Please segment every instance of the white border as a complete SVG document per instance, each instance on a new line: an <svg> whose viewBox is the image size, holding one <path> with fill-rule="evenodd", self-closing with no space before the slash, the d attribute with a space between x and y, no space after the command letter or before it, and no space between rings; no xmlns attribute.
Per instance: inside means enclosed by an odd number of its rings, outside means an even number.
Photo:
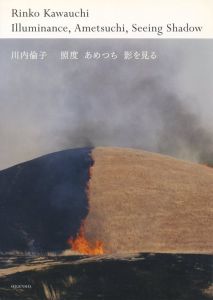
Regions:
<svg viewBox="0 0 213 300"><path fill-rule="evenodd" d="M109 0L105 1L97 0L62 0L58 1L50 0L0 0L0 38L93 38L213 38L213 0L118 0ZM22 33L11 33L12 23L20 23L24 26L35 26L39 24L43 26L68 26L73 29L77 23L86 26L102 25L111 26L116 23L125 24L126 28L130 30L133 23L143 26L163 26L165 30L167 23L174 23L178 26L185 26L187 22L191 26L203 26L202 32L169 32L164 31L164 35L157 35L155 31L147 33L143 32L134 33L129 30L129 34L123 33L76 33L72 32L71 34L65 33ZM43 18L43 9L49 8L53 11L74 11L80 8L89 9L90 17L82 19L70 18ZM12 18L11 15L12 8L25 11L30 8L35 11L39 11L41 16L37 18Z"/></svg>

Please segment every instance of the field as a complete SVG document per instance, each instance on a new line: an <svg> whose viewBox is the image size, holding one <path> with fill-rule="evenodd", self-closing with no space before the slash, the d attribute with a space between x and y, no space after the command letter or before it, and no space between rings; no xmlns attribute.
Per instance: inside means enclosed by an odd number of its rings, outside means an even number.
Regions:
<svg viewBox="0 0 213 300"><path fill-rule="evenodd" d="M206 300L213 299L212 263L213 245L213 169L207 166L179 160L166 156L139 150L120 148L100 148L93 148L68 150L55 153L18 165L0 172L0 224L0 300L119 300ZM72 252L67 241L70 236L77 237L82 224L84 224L81 238L86 238L88 242L103 241L104 254L99 256L90 256Z"/></svg>
<svg viewBox="0 0 213 300"><path fill-rule="evenodd" d="M105 243L107 252L153 252L176 253L213 253L213 169L204 165L179 160L169 157L144 151L120 148L95 148L92 152L94 163L91 172L91 178L89 184L89 213L86 219L86 232L89 239L99 239Z"/></svg>
<svg viewBox="0 0 213 300"><path fill-rule="evenodd" d="M210 300L213 296L212 273L212 258L208 255L182 255L160 254L140 254L134 255L130 254L125 256L117 255L108 255L99 257L67 256L44 257L36 258L29 255L21 256L10 255L1 256L0 266L5 275L0 277L0 300L93 300L99 299L108 300L139 300L143 299L148 300ZM6 275L11 266L11 260L13 261L12 266L16 265L16 271Z"/></svg>

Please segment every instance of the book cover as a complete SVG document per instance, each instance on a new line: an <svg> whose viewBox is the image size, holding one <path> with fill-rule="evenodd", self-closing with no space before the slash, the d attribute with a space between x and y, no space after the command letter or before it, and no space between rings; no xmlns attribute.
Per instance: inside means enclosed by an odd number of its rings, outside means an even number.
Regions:
<svg viewBox="0 0 213 300"><path fill-rule="evenodd" d="M213 239L213 63L213 25L211 16L213 6L211 1L136 1L124 3L117 1L102 3L95 1L7 1L0 0L0 62L0 257L0 300L32 299L51 300L81 299L88 300L102 299L129 300L213 300L213 271L212 267Z"/></svg>

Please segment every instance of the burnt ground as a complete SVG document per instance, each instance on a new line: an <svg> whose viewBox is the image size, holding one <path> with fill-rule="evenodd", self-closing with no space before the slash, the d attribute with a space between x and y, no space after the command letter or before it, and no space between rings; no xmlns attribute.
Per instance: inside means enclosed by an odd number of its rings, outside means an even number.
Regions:
<svg viewBox="0 0 213 300"><path fill-rule="evenodd" d="M76 235L80 227L82 221L86 216L88 212L87 187L87 183L89 179L89 169L93 162L90 155L91 148L83 148L81 149L72 149L50 154L15 166L2 171L0 171L0 251L32 251L36 252L47 251L61 251L68 247L67 243L68 237Z"/></svg>
<svg viewBox="0 0 213 300"><path fill-rule="evenodd" d="M96 257L76 256L55 256L38 258L28 255L23 256L1 255L0 267L5 274L1 273L0 280L0 299L3 300L47 299L64 300L69 299L93 300L97 299L148 300L206 300L213 299L213 261L213 257L209 255L173 254L137 254L139 255L114 256L112 255ZM26 266L31 268L26 271ZM13 267L13 271L9 274Z"/></svg>
<svg viewBox="0 0 213 300"><path fill-rule="evenodd" d="M68 248L67 240L70 236L75 237L83 220L85 225L85 235L89 241L101 240L109 253L131 252L156 253L195 253L212 254L213 244L213 211L212 207L213 183L213 169L205 166L175 159L170 157L144 151L124 148L99 147L97 148L83 148L67 150L54 153L20 164L0 172L0 251L5 252L15 251L39 253L51 251L55 252L64 250Z"/></svg>
<svg viewBox="0 0 213 300"><path fill-rule="evenodd" d="M0 172L0 252L8 254L0 254L0 300L35 300L78 300L114 299L118 300L204 300L213 299L213 271L212 256L203 253L212 253L212 184L213 174L211 168L145 152L121 149L93 149L85 148L58 152L21 164ZM109 249L108 253L135 252L152 253L180 253L175 254L108 255L97 257L51 255L39 257L37 253L46 253L51 250L57 253L67 248L67 238L71 235L75 236L79 229L81 222L86 217L86 234L90 237L100 239ZM90 168L94 163L89 194L90 213L88 215L88 196L87 192ZM11 254L15 250L26 253L25 255ZM181 253L198 253L193 255Z"/></svg>

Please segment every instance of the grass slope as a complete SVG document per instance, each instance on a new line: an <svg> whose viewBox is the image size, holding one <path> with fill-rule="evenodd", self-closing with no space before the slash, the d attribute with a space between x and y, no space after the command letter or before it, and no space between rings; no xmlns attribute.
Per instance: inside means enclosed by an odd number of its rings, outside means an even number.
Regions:
<svg viewBox="0 0 213 300"><path fill-rule="evenodd" d="M90 210L86 220L86 236L91 239L99 239L103 241L108 252L160 252L165 253L169 252L186 253L213 253L213 169L205 166L175 159L170 157L138 150L119 148L95 148L92 153L94 164L92 168L92 177L89 184L89 200Z"/></svg>

